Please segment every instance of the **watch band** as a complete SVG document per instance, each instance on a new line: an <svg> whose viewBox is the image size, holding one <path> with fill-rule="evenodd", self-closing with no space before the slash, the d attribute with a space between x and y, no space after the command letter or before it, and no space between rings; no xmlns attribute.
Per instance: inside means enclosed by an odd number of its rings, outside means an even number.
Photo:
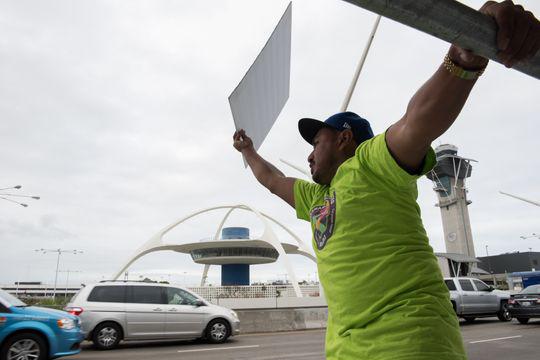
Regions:
<svg viewBox="0 0 540 360"><path fill-rule="evenodd" d="M446 54L443 64L447 71L456 76L462 79L469 80L475 80L479 78L485 71L485 67L479 70L466 70L455 63L451 60L449 54Z"/></svg>

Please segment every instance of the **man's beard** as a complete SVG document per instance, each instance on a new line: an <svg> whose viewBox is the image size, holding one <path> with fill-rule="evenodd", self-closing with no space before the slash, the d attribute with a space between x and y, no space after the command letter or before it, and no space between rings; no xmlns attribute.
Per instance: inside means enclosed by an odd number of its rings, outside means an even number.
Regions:
<svg viewBox="0 0 540 360"><path fill-rule="evenodd" d="M329 185L330 183L331 182L325 183L324 181L319 174L315 173L312 176L312 180L316 183L320 185Z"/></svg>

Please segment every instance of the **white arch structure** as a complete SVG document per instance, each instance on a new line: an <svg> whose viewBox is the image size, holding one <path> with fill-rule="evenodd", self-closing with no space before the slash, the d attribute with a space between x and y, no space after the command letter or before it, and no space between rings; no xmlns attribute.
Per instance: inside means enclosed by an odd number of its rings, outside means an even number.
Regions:
<svg viewBox="0 0 540 360"><path fill-rule="evenodd" d="M311 253L309 248L300 238L284 225L268 215L260 212L249 205L239 204L237 205L226 205L213 207L197 211L174 222L161 230L151 238L136 251L113 277L113 279L118 279L127 269L131 264L141 257L149 253L164 250L178 250L181 245L175 244L167 244L163 242L163 236L176 227L186 221L196 216L209 212L222 209L229 209L223 218L214 236L214 241L218 240L225 222L234 210L240 210L249 211L255 214L264 225L264 231L261 237L261 240L273 246L277 251L283 262L294 289L297 297L303 297L291 263L287 257L287 253L272 228L270 221L281 227L284 230L297 242L298 247L293 250L289 250L288 253L303 255L307 257L316 263L316 259ZM205 266L200 286L204 286L210 265Z"/></svg>

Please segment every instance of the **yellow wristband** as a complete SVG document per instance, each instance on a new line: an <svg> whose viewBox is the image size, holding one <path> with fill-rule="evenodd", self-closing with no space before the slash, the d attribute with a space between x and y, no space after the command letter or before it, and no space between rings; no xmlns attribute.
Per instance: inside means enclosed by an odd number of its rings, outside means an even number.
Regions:
<svg viewBox="0 0 540 360"><path fill-rule="evenodd" d="M444 59L443 65L450 73L462 79L469 80L475 80L479 78L485 71L485 67L479 70L466 70L461 67L455 63L451 60L448 54L447 54Z"/></svg>

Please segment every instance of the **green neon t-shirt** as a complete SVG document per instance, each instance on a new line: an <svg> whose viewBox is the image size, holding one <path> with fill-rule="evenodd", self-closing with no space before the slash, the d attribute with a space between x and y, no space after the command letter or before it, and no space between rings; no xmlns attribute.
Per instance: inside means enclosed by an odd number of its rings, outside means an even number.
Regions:
<svg viewBox="0 0 540 360"><path fill-rule="evenodd" d="M447 360L466 359L458 322L439 268L422 223L417 198L416 180L430 170L436 163L435 152L430 148L420 175L410 175L397 164L387 148L385 135L381 134L361 144L353 157L341 164L330 185L324 186L297 179L293 186L297 217L311 222L313 234L313 246L317 257L319 277L328 303L329 314L326 338L326 355L328 360L429 359Z"/></svg>

